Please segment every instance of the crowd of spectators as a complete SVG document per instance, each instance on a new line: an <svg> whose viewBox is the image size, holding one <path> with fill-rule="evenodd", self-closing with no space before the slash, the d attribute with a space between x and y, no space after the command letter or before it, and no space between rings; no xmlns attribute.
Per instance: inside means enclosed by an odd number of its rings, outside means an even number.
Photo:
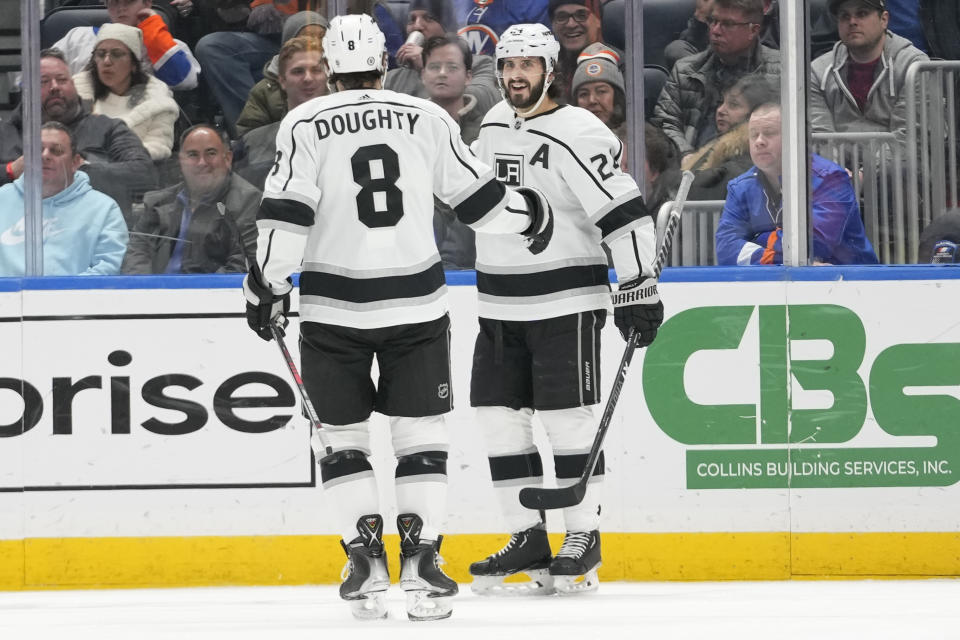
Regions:
<svg viewBox="0 0 960 640"><path fill-rule="evenodd" d="M286 112L328 91L322 44L327 25L326 2L301 0L104 0L110 21L99 27L76 26L40 55L46 273L207 273L244 271L260 192L275 158L275 134ZM652 213L675 194L681 170L695 171L691 200L727 200L716 242L718 263L777 263L781 229L772 203L779 202L779 169L760 167L767 138L750 132L759 107L770 121L780 90L779 11L777 0L691 0L688 25L664 51L668 75L645 129L645 195ZM498 34L514 23L539 22L551 27L561 47L551 94L560 104L582 107L597 116L622 141L617 160L626 171L628 133L625 53L604 39L604 0L410 0L403 14L385 0L349 0L347 11L370 13L386 33L391 62L384 87L437 102L459 125L465 143L475 140L485 113L501 99L494 54ZM904 138L906 93L904 79L909 64L951 51L940 0L823 0L827 11L813 16L813 51L809 85L811 130L817 132L890 131ZM859 200L848 179L859 167L839 167L816 155L811 156L813 257L816 262L876 263L863 231ZM1 233L15 234L24 222L14 203L23 198L22 118L16 109L0 122ZM473 268L475 257L472 235L439 199L435 203L435 236L446 269ZM23 244L0 247L0 276L23 272ZM76 220L84 234L56 231L59 241L76 241L71 260L62 259L71 246L49 237L69 212L83 210ZM827 215L820 206L824 188L835 202L841 193L843 215ZM734 219L752 221L748 227L730 231ZM764 197L766 212L755 212L757 193ZM187 114L202 113L204 124L194 124ZM844 252L836 243L859 242Z"/></svg>

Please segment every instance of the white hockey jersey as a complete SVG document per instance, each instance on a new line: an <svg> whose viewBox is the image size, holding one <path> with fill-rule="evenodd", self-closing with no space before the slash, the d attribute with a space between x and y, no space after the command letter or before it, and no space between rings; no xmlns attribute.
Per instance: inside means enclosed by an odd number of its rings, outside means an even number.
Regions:
<svg viewBox="0 0 960 640"><path fill-rule="evenodd" d="M279 294L290 288L285 279L302 264L300 283L300 319L363 329L429 321L447 312L445 276L433 236L434 195L451 206L461 220L479 232L518 233L531 225L524 199L495 179L492 169L478 160L461 141L459 129L447 113L433 103L392 91L365 89L340 92L309 101L286 114L278 132L276 161L267 178L257 224L259 229L257 260L270 286Z"/></svg>
<svg viewBox="0 0 960 640"><path fill-rule="evenodd" d="M651 275L655 254L655 229L634 179L620 170L622 144L599 119L584 109L566 105L527 119L518 118L505 100L487 112L474 148L478 158L494 166L497 178L509 186L532 186L543 192L553 208L555 223L553 237L547 249L536 256L530 253L518 237L478 235L476 267L480 317L495 319L528 321L560 316L595 309L610 309L608 263L601 242L610 247L621 283L641 274Z"/></svg>

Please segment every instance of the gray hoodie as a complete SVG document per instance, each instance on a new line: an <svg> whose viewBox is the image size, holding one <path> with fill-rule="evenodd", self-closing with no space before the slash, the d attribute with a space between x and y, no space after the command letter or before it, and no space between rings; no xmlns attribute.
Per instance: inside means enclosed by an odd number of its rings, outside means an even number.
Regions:
<svg viewBox="0 0 960 640"><path fill-rule="evenodd" d="M887 31L881 58L863 112L858 106L847 84L847 64L850 59L846 45L838 41L831 51L815 59L811 65L810 98L809 116L813 132L893 132L901 142L905 141L906 129L906 103L905 78L909 65L917 60L927 60L928 56L915 47L907 39Z"/></svg>

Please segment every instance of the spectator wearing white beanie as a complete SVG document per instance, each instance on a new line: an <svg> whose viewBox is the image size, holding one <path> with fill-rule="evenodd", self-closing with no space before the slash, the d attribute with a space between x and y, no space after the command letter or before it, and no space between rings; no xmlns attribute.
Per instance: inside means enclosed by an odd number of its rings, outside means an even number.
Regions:
<svg viewBox="0 0 960 640"><path fill-rule="evenodd" d="M79 97L89 104L91 113L104 115L122 120L141 140L153 160L163 160L171 155L174 139L174 126L180 110L168 86L153 76L144 72L140 55L143 49L142 34L138 28L118 23L106 23L99 29L92 55L83 71L73 77Z"/></svg>

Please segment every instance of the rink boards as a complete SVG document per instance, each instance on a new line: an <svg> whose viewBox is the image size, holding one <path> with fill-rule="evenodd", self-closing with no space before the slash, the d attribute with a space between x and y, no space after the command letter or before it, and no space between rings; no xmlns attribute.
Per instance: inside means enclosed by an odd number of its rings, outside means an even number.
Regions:
<svg viewBox="0 0 960 640"><path fill-rule="evenodd" d="M960 271L951 268L892 267L871 269L673 269L664 274L662 292L668 317L654 346L635 356L608 439L603 524L604 580L780 579L794 577L960 575L960 288ZM278 350L248 332L237 276L0 280L0 589L173 585L328 583L338 581L344 559L308 447L309 432ZM450 274L455 410L451 415L450 512L443 552L451 576L467 582L467 565L503 543L484 453L468 404L471 355L476 328L476 295L471 273ZM390 506L393 468L385 417L374 415L372 430L382 501ZM607 391L624 344L610 321L604 332L601 390ZM562 530L556 514L549 514L550 530ZM389 524L397 515L392 505L383 511ZM395 534L387 546L396 555Z"/></svg>

